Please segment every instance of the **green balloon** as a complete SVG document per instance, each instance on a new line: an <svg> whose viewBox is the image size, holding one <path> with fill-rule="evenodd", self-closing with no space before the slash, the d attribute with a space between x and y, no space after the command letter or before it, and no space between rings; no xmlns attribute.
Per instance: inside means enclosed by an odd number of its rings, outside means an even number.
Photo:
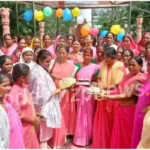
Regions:
<svg viewBox="0 0 150 150"><path fill-rule="evenodd" d="M52 8L51 8L47 6L47 7L44 8L43 12L46 17L47 17L51 16L53 12Z"/></svg>

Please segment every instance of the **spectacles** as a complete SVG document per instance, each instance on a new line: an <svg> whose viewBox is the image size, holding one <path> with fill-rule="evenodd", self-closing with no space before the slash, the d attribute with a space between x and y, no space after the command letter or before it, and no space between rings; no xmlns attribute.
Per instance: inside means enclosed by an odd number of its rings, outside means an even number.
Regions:
<svg viewBox="0 0 150 150"><path fill-rule="evenodd" d="M123 55L123 57L130 57L130 55Z"/></svg>
<svg viewBox="0 0 150 150"><path fill-rule="evenodd" d="M67 39L72 41L74 39Z"/></svg>

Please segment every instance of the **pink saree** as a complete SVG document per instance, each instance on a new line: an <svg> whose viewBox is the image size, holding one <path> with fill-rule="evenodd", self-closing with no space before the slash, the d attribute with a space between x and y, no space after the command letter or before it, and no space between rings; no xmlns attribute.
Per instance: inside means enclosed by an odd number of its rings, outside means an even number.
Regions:
<svg viewBox="0 0 150 150"><path fill-rule="evenodd" d="M18 86L19 85L14 84L10 92L9 97L9 101L18 113L20 117L20 118L27 117L35 117L35 109L32 100L32 98L27 88L23 88ZM30 149L39 149L39 144L36 133L35 128L35 126L27 123L22 123L23 129L23 134L25 146L25 148Z"/></svg>
<svg viewBox="0 0 150 150"><path fill-rule="evenodd" d="M60 36L57 36L53 45L51 45L45 50L47 50L51 53L52 57L52 58L56 58L56 51L55 53L56 49L59 39Z"/></svg>
<svg viewBox="0 0 150 150"><path fill-rule="evenodd" d="M126 49L131 49L136 57L139 53L139 51L137 49L137 45L134 40L130 34L126 34L125 36L129 36L128 37L130 40L130 45L128 46L124 44L124 42L123 40L120 44L120 46Z"/></svg>
<svg viewBox="0 0 150 150"><path fill-rule="evenodd" d="M141 52L145 50L145 45L143 39L146 34L149 34L150 36L150 32L145 32L142 37L142 38L138 43L137 48L139 52Z"/></svg>
<svg viewBox="0 0 150 150"><path fill-rule="evenodd" d="M92 139L94 116L95 112L96 104L94 100L93 96L89 95L88 94L86 91L87 87L83 85L79 85L79 87L77 87L76 94L77 112L77 116L75 132L74 137L73 143L76 145L83 146L87 146ZM91 64L89 65L84 67L79 70L77 74L77 80L84 79L91 81L93 76L100 68L100 66L95 64Z"/></svg>
<svg viewBox="0 0 150 150"><path fill-rule="evenodd" d="M48 143L51 147L55 148L59 148L60 147L64 144L65 144L66 136L69 135L74 135L76 120L76 109L74 97L74 91L66 90L65 90L61 92L59 96L60 100L61 113L62 113L61 127L53 130L53 135L51 139L50 139ZM57 79L54 79L56 85L58 85L58 84L61 78L62 79L71 76L73 77L75 74L77 70L76 66L72 63L67 62L63 64L60 64L56 62L54 65L54 68L52 69L52 73L54 76L57 75Z"/></svg>
<svg viewBox="0 0 150 150"><path fill-rule="evenodd" d="M6 101L5 102L5 109L7 113L9 121L10 127L10 134L9 145L9 149L24 149L25 147L23 137L23 130L21 122L19 117L17 113L11 105Z"/></svg>
<svg viewBox="0 0 150 150"><path fill-rule="evenodd" d="M11 56L13 60L13 63L15 63L16 62L16 59L17 59L16 56L14 55L17 48L17 44L16 43L13 43L13 45L8 49L5 48L5 47L2 47L0 49L2 51L3 54L7 56ZM13 56L13 57L12 56Z"/></svg>
<svg viewBox="0 0 150 150"><path fill-rule="evenodd" d="M135 106L137 105L125 106L119 105L116 111L113 128L111 140L111 148L131 148L131 143L133 128L133 124L134 118ZM143 74L140 73L135 76L128 74L124 79L119 86L118 91L120 93L124 92L128 87L137 81L141 82L141 83L145 82L146 78L147 77Z"/></svg>
<svg viewBox="0 0 150 150"><path fill-rule="evenodd" d="M150 106L150 94L146 94L149 93L150 88L150 84L148 79L146 83L145 81L145 84L141 87L142 93L143 94L139 96L137 105L136 106L134 118L134 126L132 135L132 139L131 148L137 148L138 145L140 141L142 133L143 123L145 115L145 114L146 113L142 112L144 108L146 108L149 104Z"/></svg>

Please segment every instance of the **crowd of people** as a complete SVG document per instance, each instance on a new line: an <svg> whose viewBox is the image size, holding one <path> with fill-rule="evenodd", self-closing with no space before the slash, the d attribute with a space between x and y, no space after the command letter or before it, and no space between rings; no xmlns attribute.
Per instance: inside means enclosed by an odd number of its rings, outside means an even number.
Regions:
<svg viewBox="0 0 150 150"><path fill-rule="evenodd" d="M72 144L81 147L89 146L89 148L150 148L150 138L149 134L150 126L150 60L150 33L146 32L143 36L140 42L136 43L130 34L126 34L123 38L122 42L118 42L114 34L110 32L104 38L87 36L81 36L77 38L72 35L65 36L60 35L53 39L49 34L45 34L42 41L37 37L28 36L22 39L18 35L12 36L9 34L4 35L4 46L0 47L0 148L21 149L40 149L38 148L47 149L48 147L55 148L60 148L66 143L68 138L72 138ZM64 79L70 77L76 79L76 84L68 88L62 88L59 83ZM98 94L92 95L87 92L87 89L92 86L98 87L100 91Z"/></svg>

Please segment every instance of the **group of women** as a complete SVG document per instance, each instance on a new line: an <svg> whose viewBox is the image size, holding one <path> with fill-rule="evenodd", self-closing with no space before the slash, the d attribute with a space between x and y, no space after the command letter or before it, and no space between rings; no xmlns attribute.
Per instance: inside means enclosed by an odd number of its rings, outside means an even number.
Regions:
<svg viewBox="0 0 150 150"><path fill-rule="evenodd" d="M24 39L16 35L15 39L9 34L5 34L4 39L5 45L0 48L0 114L0 148L44 148L61 148L67 141L68 137L72 139L72 144L77 146L95 148L150 148L150 137L148 133L150 126L149 119L150 109L150 77L150 33L145 33L138 44L134 41L131 35L127 34L123 37L123 42L116 41L113 33L109 32L104 39L88 36L84 37L82 36L77 39L72 35L65 36L59 35L52 41L51 35L45 34L42 41L37 37L28 36ZM68 77L76 78L76 84L68 88L61 88L59 82ZM96 86L100 88L100 92L95 95L90 95L87 89L92 86Z"/></svg>

